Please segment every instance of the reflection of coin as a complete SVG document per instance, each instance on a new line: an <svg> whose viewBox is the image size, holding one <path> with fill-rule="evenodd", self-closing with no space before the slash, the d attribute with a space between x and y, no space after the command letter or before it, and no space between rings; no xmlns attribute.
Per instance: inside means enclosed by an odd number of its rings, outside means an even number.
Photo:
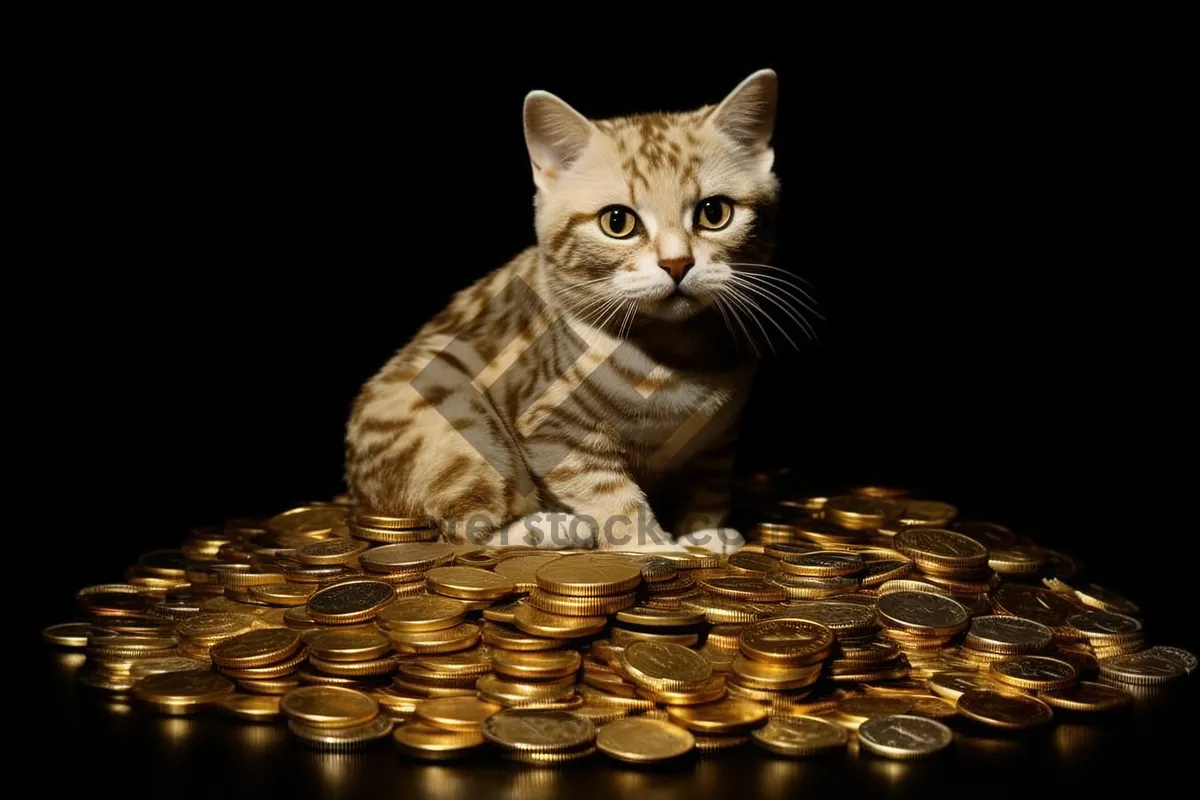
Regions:
<svg viewBox="0 0 1200 800"><path fill-rule="evenodd" d="M695 738L689 731L664 721L634 717L610 722L599 729L596 738L596 745L599 750L618 760L636 763L658 762L680 756L691 750L695 744Z"/></svg>
<svg viewBox="0 0 1200 800"><path fill-rule="evenodd" d="M758 745L777 754L797 757L815 755L844 748L848 739L848 733L844 728L825 719L804 715L798 716L777 716L771 719L767 725L752 732L751 736Z"/></svg>
<svg viewBox="0 0 1200 800"><path fill-rule="evenodd" d="M961 715L990 726L1009 729L1021 729L1033 727L1050 722L1053 718L1053 713L1049 706L1039 700L1025 695L987 690L971 690L958 697L957 708Z"/></svg>
<svg viewBox="0 0 1200 800"><path fill-rule="evenodd" d="M863 722L858 731L858 741L863 748L877 755L903 760L925 757L941 751L951 744L953 737L951 730L942 723L924 717L908 715L876 716Z"/></svg>

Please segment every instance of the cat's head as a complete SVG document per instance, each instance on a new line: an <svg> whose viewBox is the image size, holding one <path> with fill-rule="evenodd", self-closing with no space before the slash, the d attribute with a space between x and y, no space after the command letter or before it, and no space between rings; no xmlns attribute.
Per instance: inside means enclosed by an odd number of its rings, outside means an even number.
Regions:
<svg viewBox="0 0 1200 800"><path fill-rule="evenodd" d="M554 95L536 90L526 97L524 111L525 134L537 187L535 223L550 288L560 303L580 320L615 328L641 314L663 320L685 320L714 305L725 310L750 293L738 271L769 260L769 223L778 192L770 144L777 100L776 73L763 69L745 80L719 104L684 113L655 113L592 122Z"/></svg>

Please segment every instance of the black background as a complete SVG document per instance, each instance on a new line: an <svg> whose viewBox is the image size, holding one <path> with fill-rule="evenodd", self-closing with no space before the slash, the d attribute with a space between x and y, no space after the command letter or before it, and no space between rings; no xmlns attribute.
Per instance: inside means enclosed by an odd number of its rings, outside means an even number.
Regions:
<svg viewBox="0 0 1200 800"><path fill-rule="evenodd" d="M487 49L447 39L429 51L338 37L271 35L158 36L58 48L33 60L21 116L22 222L32 236L8 302L11 320L27 320L9 342L18 364L20 505L29 534L40 530L63 556L40 582L37 626L69 616L74 586L114 579L139 551L178 543L190 525L234 515L268 513L341 491L341 435L355 390L455 292L532 243L532 185L521 132L521 98L534 87L554 91L590 117L715 103L751 70L770 65L781 75L781 102L775 142L783 195L778 263L810 281L820 305L819 341L766 362L744 438L744 465L791 464L815 487L884 480L951 503L1084 557L1096 579L1132 595L1144 608L1153 639L1197 648L1186 576L1194 535L1192 350L1185 335L1194 218L1184 216L1194 183L1175 48L1156 27L1093 33L1073 24L1048 33L1035 24L1004 33L808 31L785 44L700 47L685 37L633 57L623 48L544 44L551 34L528 23L529 47Z"/></svg>

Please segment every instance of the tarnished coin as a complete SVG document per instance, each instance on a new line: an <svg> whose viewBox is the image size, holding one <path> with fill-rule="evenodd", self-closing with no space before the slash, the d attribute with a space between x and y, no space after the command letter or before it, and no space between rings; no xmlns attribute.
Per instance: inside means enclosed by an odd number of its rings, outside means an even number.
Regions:
<svg viewBox="0 0 1200 800"><path fill-rule="evenodd" d="M314 621L323 624L350 624L364 622L374 617L384 608L396 599L395 591L389 583L372 580L351 580L324 588L313 595L306 605L307 611Z"/></svg>
<svg viewBox="0 0 1200 800"><path fill-rule="evenodd" d="M1073 711L1109 711L1124 707L1132 703L1133 697L1127 692L1111 686L1092 682L1080 682L1076 685L1057 690L1038 692L1038 698L1049 705Z"/></svg>
<svg viewBox="0 0 1200 800"><path fill-rule="evenodd" d="M670 721L695 733L712 734L735 734L745 732L765 724L768 717L766 708L760 704L745 700L729 698L717 702L695 706L669 706L666 710Z"/></svg>
<svg viewBox="0 0 1200 800"><path fill-rule="evenodd" d="M1053 713L1050 707L1038 699L1021 694L1000 692L991 690L972 690L961 695L957 701L957 708L960 715L989 726L1008 729L1026 729L1049 723L1053 718Z"/></svg>
<svg viewBox="0 0 1200 800"><path fill-rule="evenodd" d="M984 566L987 561L988 549L976 541L962 534L939 528L916 527L903 529L893 538L893 547L921 564L925 563L936 566L963 568Z"/></svg>
<svg viewBox="0 0 1200 800"><path fill-rule="evenodd" d="M378 623L393 631L402 632L414 632L435 630L452 627L462 622L467 612L467 606L462 601L435 595L420 595L412 597L400 598L380 611L377 619Z"/></svg>
<svg viewBox="0 0 1200 800"><path fill-rule="evenodd" d="M1047 691L1066 687L1076 683L1078 676L1076 668L1071 663L1044 656L1019 655L1004 658L991 664L989 673L991 678L998 682L1018 689Z"/></svg>
<svg viewBox="0 0 1200 800"><path fill-rule="evenodd" d="M508 709L487 717L482 724L482 733L485 739L506 750L550 753L574 750L588 745L594 740L596 733L593 723L586 717L564 711L531 710L523 709Z"/></svg>
<svg viewBox="0 0 1200 800"><path fill-rule="evenodd" d="M493 600L512 593L515 589L514 581L493 572L476 567L452 566L434 568L425 573L429 592L466 600Z"/></svg>
<svg viewBox="0 0 1200 800"><path fill-rule="evenodd" d="M444 542L415 542L413 543L390 544L373 548L359 556L359 562L365 570L380 572L405 572L424 571L449 562L455 557L454 546Z"/></svg>
<svg viewBox="0 0 1200 800"><path fill-rule="evenodd" d="M739 646L743 655L755 660L780 664L801 665L817 663L825 659L830 653L834 639L833 631L823 625L803 619L781 618L749 624L741 633Z"/></svg>
<svg viewBox="0 0 1200 800"><path fill-rule="evenodd" d="M228 679L214 672L193 670L180 672L168 672L149 676L137 682L133 689L134 696L158 712L170 714L185 714L192 713L202 707L215 703L235 690L234 684Z"/></svg>
<svg viewBox="0 0 1200 800"><path fill-rule="evenodd" d="M974 649L997 653L1016 654L1037 652L1050 646L1054 634L1049 627L1033 621L1021 618L1001 615L976 616L971 620L965 640L965 645Z"/></svg>
<svg viewBox="0 0 1200 800"><path fill-rule="evenodd" d="M679 689L705 681L712 675L712 665L694 651L681 645L643 641L636 641L621 653L621 665L633 681L646 688Z"/></svg>
<svg viewBox="0 0 1200 800"><path fill-rule="evenodd" d="M261 666L283 660L300 649L302 643L299 634L295 631L284 628L269 628L244 633L215 645L210 652L211 659L217 666L240 668Z"/></svg>
<svg viewBox="0 0 1200 800"><path fill-rule="evenodd" d="M1188 651L1181 648L1160 645L1151 647L1143 651L1143 655L1159 658L1175 663L1190 675L1197 669L1197 657Z"/></svg>
<svg viewBox="0 0 1200 800"><path fill-rule="evenodd" d="M808 620L822 625L830 629L840 638L859 637L877 628L875 611L867 606L841 601L807 601L796 603L790 603L780 607L775 616L779 618Z"/></svg>
<svg viewBox="0 0 1200 800"><path fill-rule="evenodd" d="M1066 624L1079 632L1088 640L1111 640L1133 638L1140 636L1143 627L1141 621L1126 615L1094 609L1067 616Z"/></svg>
<svg viewBox="0 0 1200 800"><path fill-rule="evenodd" d="M668 760L685 754L695 747L695 738L689 731L668 722L638 717L616 720L600 727L596 736L596 746L602 752L617 760L635 763L646 763Z"/></svg>
<svg viewBox="0 0 1200 800"><path fill-rule="evenodd" d="M370 546L365 542L353 539L334 538L316 542L306 545L298 550L296 554L296 559L305 564L320 565L343 564L350 562L357 556L367 550Z"/></svg>
<svg viewBox="0 0 1200 800"><path fill-rule="evenodd" d="M417 721L410 721L394 729L393 737L399 750L408 755L427 760L441 760L462 757L478 751L486 742L480 732L457 732L433 727Z"/></svg>
<svg viewBox="0 0 1200 800"><path fill-rule="evenodd" d="M722 597L749 602L782 602L788 598L788 594L780 587L762 578L748 577L715 577L699 581L703 591Z"/></svg>
<svg viewBox="0 0 1200 800"><path fill-rule="evenodd" d="M955 633L965 628L970 618L968 610L955 600L939 595L921 592L896 592L878 598L876 612L880 621L887 625L905 630L933 635Z"/></svg>
<svg viewBox="0 0 1200 800"><path fill-rule="evenodd" d="M950 729L941 723L927 717L903 715L878 716L864 721L858 729L858 739L860 746L872 753L889 758L904 760L927 757L947 748L953 742L953 735Z"/></svg>
<svg viewBox="0 0 1200 800"><path fill-rule="evenodd" d="M989 596L990 602L998 613L1020 617L1038 622L1053 629L1059 629L1065 627L1067 617L1084 609L1063 595L1043 588L1013 583L1004 583Z"/></svg>
<svg viewBox="0 0 1200 800"><path fill-rule="evenodd" d="M323 630L311 635L307 639L313 656L323 660L352 662L369 660L381 657L392 651L392 641L373 627L356 627L354 628Z"/></svg>
<svg viewBox="0 0 1200 800"><path fill-rule="evenodd" d="M845 749L848 739L848 733L844 728L828 720L814 716L801 715L797 716L773 716L766 725L752 732L751 736L755 743L769 751L781 755L795 757L813 756Z"/></svg>
<svg viewBox="0 0 1200 800"><path fill-rule="evenodd" d="M813 577L838 577L854 575L864 570L864 562L861 556L856 553L837 551L815 551L778 564L779 569L790 574Z"/></svg>
<svg viewBox="0 0 1200 800"><path fill-rule="evenodd" d="M573 596L586 597L620 594L634 590L642 581L640 562L628 557L598 553L569 556L555 560L536 570L536 579L538 586L546 591Z"/></svg>
<svg viewBox="0 0 1200 800"><path fill-rule="evenodd" d="M1116 656L1099 660L1100 676L1119 682L1144 686L1160 684L1182 677L1186 674L1184 667L1176 660L1146 651L1136 653Z"/></svg>
<svg viewBox="0 0 1200 800"><path fill-rule="evenodd" d="M480 731L485 720L502 710L502 706L486 702L473 697L447 697L426 700L417 705L414 714L415 719L437 728L456 731Z"/></svg>
<svg viewBox="0 0 1200 800"><path fill-rule="evenodd" d="M312 727L335 728L350 727L367 723L379 713L379 706L376 700L365 693L347 688L332 686L305 686L287 693L281 700L281 710L291 719Z"/></svg>

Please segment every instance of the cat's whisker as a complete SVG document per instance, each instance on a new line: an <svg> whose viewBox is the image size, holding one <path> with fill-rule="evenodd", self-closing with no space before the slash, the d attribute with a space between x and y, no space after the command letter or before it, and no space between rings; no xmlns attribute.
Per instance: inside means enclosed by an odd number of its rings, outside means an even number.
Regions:
<svg viewBox="0 0 1200 800"><path fill-rule="evenodd" d="M824 321L825 317L814 307L816 303L815 299L800 287L783 279L773 275L742 272L735 272L734 276L741 279L761 282L765 281L769 283L771 290L780 291L790 296L811 314ZM800 295L795 294L798 291Z"/></svg>
<svg viewBox="0 0 1200 800"><path fill-rule="evenodd" d="M762 312L763 310L747 296L737 288L726 284L727 291L732 302L736 303L742 310L746 311L750 319L762 332L765 340L772 353L775 353L775 348L766 329L759 320L754 311Z"/></svg>
<svg viewBox="0 0 1200 800"><path fill-rule="evenodd" d="M784 327L756 300L748 295L743 295L743 299L760 312L763 317L781 333L788 342L794 349L799 350L797 343L792 338ZM771 301L770 296L760 293L755 293ZM744 287L744 288L752 290L752 287Z"/></svg>
<svg viewBox="0 0 1200 800"><path fill-rule="evenodd" d="M761 355L753 338L740 319L737 315L736 311L731 302L728 308L728 315L726 312L726 306L724 301L718 296L713 296L725 320L726 325L729 329L736 342L738 336L730 323L730 317L734 320L742 330L749 344L757 357Z"/></svg>
<svg viewBox="0 0 1200 800"><path fill-rule="evenodd" d="M800 326L810 340L815 338L815 332L801 314L776 297L765 291L761 288L745 282L737 282L741 287L752 293L769 301L783 311L789 318ZM778 323L771 317L768 317L777 327Z"/></svg>
<svg viewBox="0 0 1200 800"><path fill-rule="evenodd" d="M812 283L791 271L774 265L745 262L729 262L728 265L732 267L750 267L769 270L773 270L784 274L811 287Z"/></svg>

